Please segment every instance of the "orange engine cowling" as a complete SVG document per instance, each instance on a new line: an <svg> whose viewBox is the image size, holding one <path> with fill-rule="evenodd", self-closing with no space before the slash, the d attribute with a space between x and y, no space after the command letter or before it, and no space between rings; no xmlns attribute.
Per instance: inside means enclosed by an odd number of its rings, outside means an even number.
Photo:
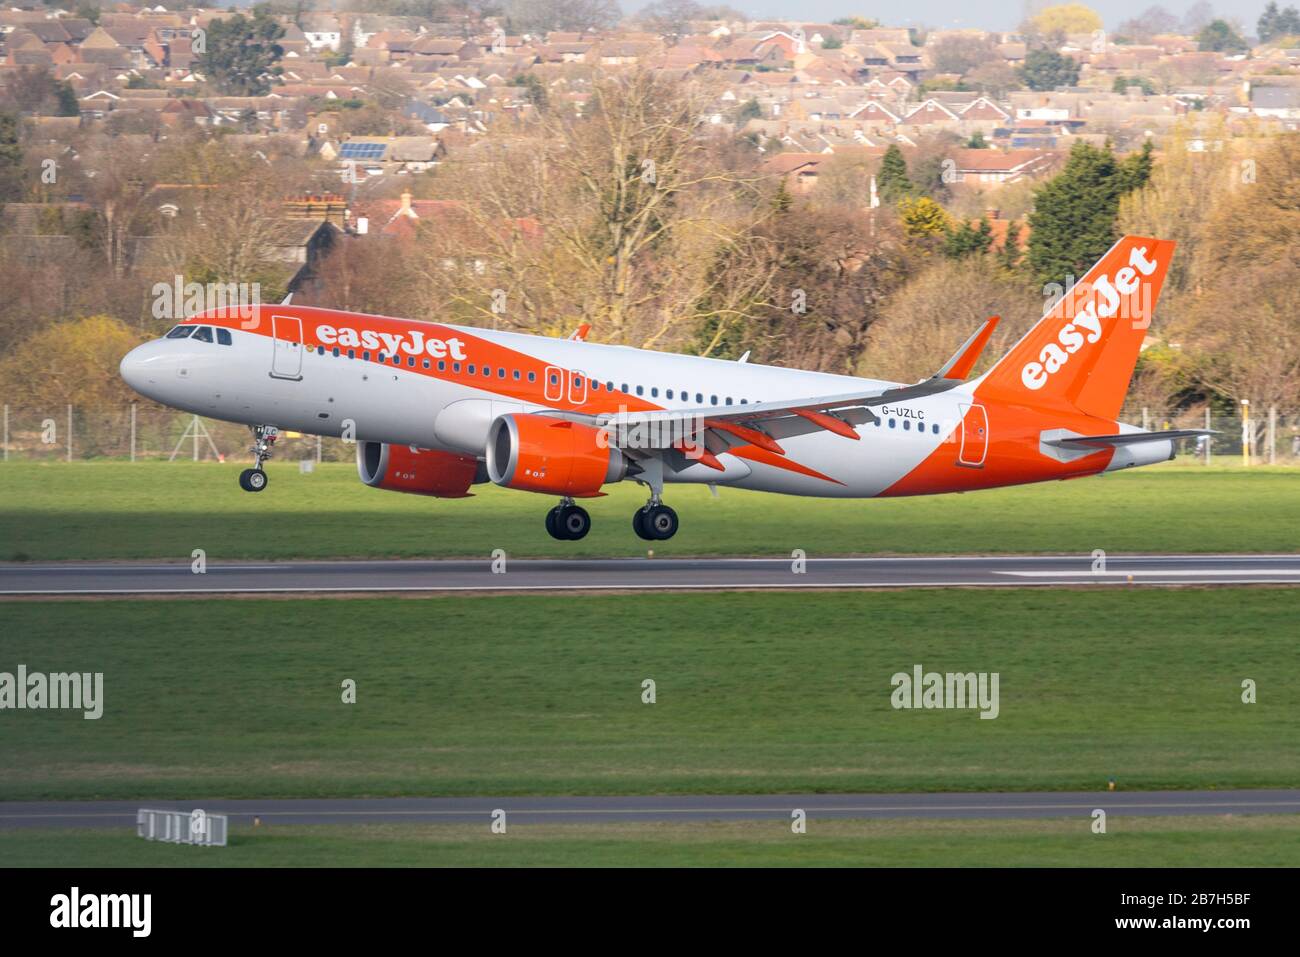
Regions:
<svg viewBox="0 0 1300 957"><path fill-rule="evenodd" d="M620 450L605 443L599 430L577 422L527 413L516 413L499 416L490 427L486 449L487 472L493 482L510 488L573 497L592 497L601 495L600 489L603 484L622 480L627 472L627 460Z"/></svg>
<svg viewBox="0 0 1300 957"><path fill-rule="evenodd" d="M358 442L357 465L361 481L368 486L393 491L447 498L468 497L470 485L487 481L480 462L472 456L436 450L418 449L408 446L366 441Z"/></svg>

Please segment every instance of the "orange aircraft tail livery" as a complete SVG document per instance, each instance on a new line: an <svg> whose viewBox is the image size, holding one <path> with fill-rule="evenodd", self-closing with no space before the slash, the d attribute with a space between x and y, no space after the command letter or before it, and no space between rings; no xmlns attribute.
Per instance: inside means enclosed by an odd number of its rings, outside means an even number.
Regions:
<svg viewBox="0 0 1300 957"><path fill-rule="evenodd" d="M989 371L979 389L980 395L1044 408L1067 403L1085 414L1112 420L1119 414L1176 244L1172 241L1125 236L1080 280L1074 284L1016 346Z"/></svg>

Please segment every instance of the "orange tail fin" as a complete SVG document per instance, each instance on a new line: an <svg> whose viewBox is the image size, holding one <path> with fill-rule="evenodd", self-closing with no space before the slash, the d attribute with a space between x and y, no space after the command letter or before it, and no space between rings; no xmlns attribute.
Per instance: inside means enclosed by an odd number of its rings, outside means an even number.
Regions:
<svg viewBox="0 0 1300 957"><path fill-rule="evenodd" d="M1127 236L1119 240L985 376L977 388L1016 402L1049 405L1065 402L1088 414L1114 420L1123 403L1175 246L1173 241Z"/></svg>

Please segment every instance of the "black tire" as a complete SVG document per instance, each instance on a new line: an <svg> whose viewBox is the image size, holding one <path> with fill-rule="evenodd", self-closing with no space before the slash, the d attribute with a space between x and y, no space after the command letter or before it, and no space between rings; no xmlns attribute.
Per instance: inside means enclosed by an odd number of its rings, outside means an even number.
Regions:
<svg viewBox="0 0 1300 957"><path fill-rule="evenodd" d="M268 482L268 478L265 472L260 469L246 469L239 475L239 484L242 489L249 492L260 492L265 488Z"/></svg>
<svg viewBox="0 0 1300 957"><path fill-rule="evenodd" d="M637 536L644 540L651 541L655 540L653 535L647 529L645 523L647 508L643 507L635 511L632 518L632 526Z"/></svg>
<svg viewBox="0 0 1300 957"><path fill-rule="evenodd" d="M555 524L565 540L575 541L584 538L590 530L591 520L586 510L577 505L568 505L560 508Z"/></svg>
<svg viewBox="0 0 1300 957"><path fill-rule="evenodd" d="M665 505L660 504L649 509L642 520L649 537L655 540L668 540L674 536L679 526L678 516L673 509Z"/></svg>
<svg viewBox="0 0 1300 957"><path fill-rule="evenodd" d="M561 510L562 506L556 506L547 512L545 522L547 532L554 538L558 540L564 540L564 536L558 524L558 517Z"/></svg>

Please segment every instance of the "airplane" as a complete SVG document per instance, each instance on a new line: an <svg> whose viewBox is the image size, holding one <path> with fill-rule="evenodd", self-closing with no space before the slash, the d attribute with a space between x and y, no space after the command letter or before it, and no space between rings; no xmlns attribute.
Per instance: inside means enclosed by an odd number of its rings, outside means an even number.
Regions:
<svg viewBox="0 0 1300 957"><path fill-rule="evenodd" d="M566 339L376 316L288 304L218 309L185 318L162 337L132 349L120 362L121 377L137 392L170 407L251 427L253 464L238 480L247 492L267 488L264 466L282 429L356 442L359 478L369 487L444 498L469 498L473 486L487 482L559 498L544 519L551 537L578 541L590 531L591 517L577 501L602 496L605 485L631 480L648 488L648 501L633 514L633 532L647 541L667 540L679 529L678 514L662 500L667 484L694 483L805 496L861 498L941 494L1095 475L1171 459L1178 439L1207 434L1207 430L1146 431L1117 419L1174 250L1173 241L1125 235L987 373L969 377L998 320L988 319L931 378L909 384L724 360L587 342L585 326Z"/></svg>

